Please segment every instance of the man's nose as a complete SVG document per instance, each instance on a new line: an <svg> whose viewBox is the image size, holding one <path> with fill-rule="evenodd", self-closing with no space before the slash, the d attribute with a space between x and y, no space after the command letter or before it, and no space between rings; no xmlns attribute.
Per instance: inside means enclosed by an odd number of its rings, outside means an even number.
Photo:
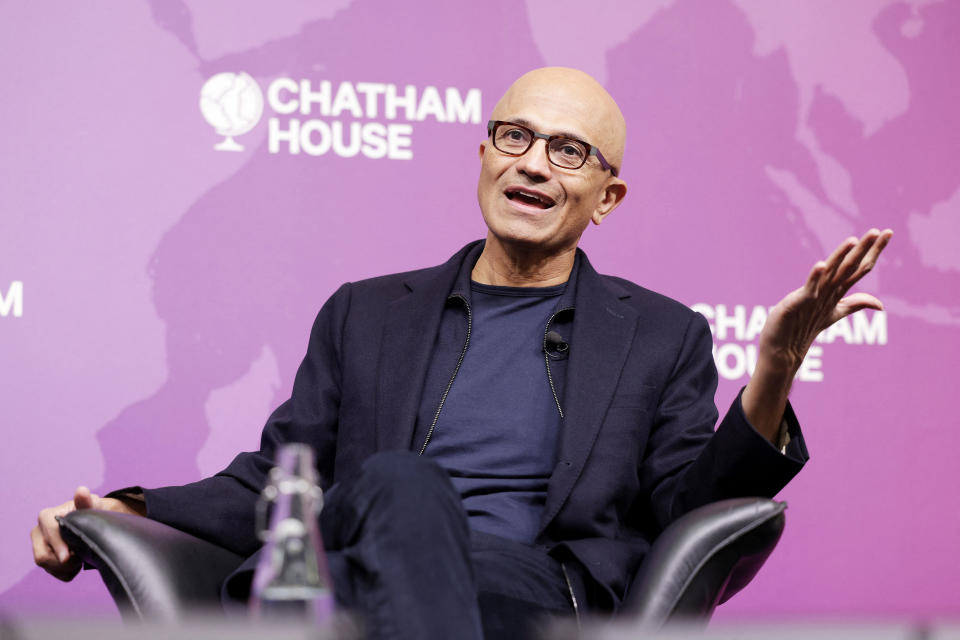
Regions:
<svg viewBox="0 0 960 640"><path fill-rule="evenodd" d="M544 181L550 179L552 172L552 166L548 159L547 155L546 140L541 139L537 139L524 155L518 158L518 171L526 175L536 181Z"/></svg>

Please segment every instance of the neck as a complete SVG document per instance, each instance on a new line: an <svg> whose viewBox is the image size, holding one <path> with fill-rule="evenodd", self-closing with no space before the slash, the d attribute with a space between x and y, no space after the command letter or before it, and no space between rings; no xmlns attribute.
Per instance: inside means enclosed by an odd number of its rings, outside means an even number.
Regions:
<svg viewBox="0 0 960 640"><path fill-rule="evenodd" d="M556 254L539 253L505 247L488 233L487 242L472 271L471 276L474 281L479 283L500 286L527 287L544 287L562 284L568 280L574 263L576 247L572 247Z"/></svg>

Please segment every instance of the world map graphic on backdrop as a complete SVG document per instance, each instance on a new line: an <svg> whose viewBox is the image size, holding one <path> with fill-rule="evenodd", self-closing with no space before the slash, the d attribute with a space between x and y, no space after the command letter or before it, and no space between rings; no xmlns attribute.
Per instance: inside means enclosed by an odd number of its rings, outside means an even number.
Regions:
<svg viewBox="0 0 960 640"><path fill-rule="evenodd" d="M83 201L92 244L115 260L103 273L125 307L117 312L134 330L104 363L96 351L76 351L77 364L42 373L47 384L65 388L78 369L112 389L106 396L67 390L60 404L46 402L44 423L70 413L78 456L103 461L97 469L71 459L44 490L63 501L64 486L86 477L102 491L135 484L154 486L189 481L220 470L237 450L255 447L264 418L288 395L312 318L326 296L344 281L433 264L484 232L475 203L476 147L484 132L470 100L484 119L507 83L524 71L547 63L582 67L606 84L628 117L629 135L624 168L631 189L627 204L599 229L589 229L583 243L595 264L701 309L714 325L722 374L718 404L728 403L746 377L755 320L842 239L872 226L896 229L896 249L862 286L883 298L887 312L863 316L824 337L806 380L824 383L794 393L815 425L837 418L820 408L830 392L867 396L891 360L904 368L904 395L922 392L932 406L947 407L951 393L945 383L924 384L917 353L935 358L932 370L956 358L960 317L960 259L953 247L960 238L960 94L953 64L930 64L930 60L956 60L960 10L945 2L864 2L830 6L829 22L803 3L780 4L777 11L761 0L703 3L669 0L584 13L577 3L528 0L525 13L510 5L430 1L419 19L398 4L358 0L277 15L252 7L248 20L262 28L220 35L215 6L157 0L109 18L140 26L140 41L114 44L164 62L152 81L166 84L157 112L169 115L169 129L154 133L91 118L92 138L64 129L61 139L105 146L98 173L122 177L103 203ZM802 520L792 527L757 587L731 604L745 611L826 611L832 606L879 613L885 600L862 585L854 596L838 585L824 586L811 537L825 534ZM31 267L29 248L0 259L0 276L26 274L0 283L0 312L10 308L15 280L23 314L0 316L0 342L25 363L39 359L39 336L57 332L37 290L57 288L55 276ZM336 153L333 125L316 125L301 153L276 153L270 136L278 105L308 95L300 81L331 83L330 110L345 83L353 88L361 113L341 104L340 151L351 123L369 144L350 154ZM109 609L94 578L64 588L33 569L22 553L4 555L0 580L3 606L37 609L52 597ZM790 501L801 506L843 482L851 490L886 491L894 476L847 479L839 452L814 450L825 466L802 479ZM415 88L419 101L436 86L438 106L389 119L384 101L371 116L363 83ZM838 451L854 442L866 456L877 447L942 450L940 435L892 433L880 444L865 424L832 436ZM103 76L101 110L146 83L141 68L129 76ZM49 43L72 42L90 72L101 74L109 62L77 34L51 33ZM110 344L116 332L98 316L76 313L74 332ZM890 557L874 571L941 572L926 555L907 563ZM247 76L263 95L227 108L223 92ZM608 41L571 50L562 28L571 23L588 34L609 33ZM22 401L9 401L8 415L23 422L36 416L37 398L25 390ZM135 170L162 180L124 173L129 139L141 140ZM24 186L22 196L9 196L4 208L38 207L36 192ZM140 218L118 215L152 194L156 212ZM48 223L40 215L16 228L26 237L40 237ZM841 562L855 572L875 549L853 550ZM6 469L43 465L40 453L26 452ZM20 521L36 517L36 498L14 504ZM942 484L940 476L918 481L918 489L934 496ZM289 117L320 121L321 97L312 108ZM4 533L4 549L20 549L23 532ZM35 328L19 337L5 331L13 320ZM100 179L91 171L75 189L94 190ZM823 517L844 510L839 498L822 506ZM862 533L836 527L838 546ZM930 598L915 604L943 611L947 600ZM110 230L129 238L111 254ZM926 541L930 552L948 544L945 535ZM272 97L270 86L279 78L293 79ZM863 409L840 403L845 420ZM905 474L907 461L895 458L889 466ZM53 212L61 208L51 194L42 204ZM389 146L388 127L404 126ZM137 357L137 372L118 376Z"/></svg>

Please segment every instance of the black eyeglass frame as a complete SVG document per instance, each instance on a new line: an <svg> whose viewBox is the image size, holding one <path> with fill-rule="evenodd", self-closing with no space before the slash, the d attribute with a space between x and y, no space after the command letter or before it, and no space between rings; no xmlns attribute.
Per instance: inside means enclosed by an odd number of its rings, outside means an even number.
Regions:
<svg viewBox="0 0 960 640"><path fill-rule="evenodd" d="M609 170L614 177L618 177L618 170L607 161L597 147L577 138L561 135L549 135L538 132L524 125L509 121L489 120L487 126L487 132L494 147L500 152L510 156L517 157L521 156L528 152L538 138L546 141L545 149L547 158L550 163L561 168L575 170L583 167L589 156L596 156L604 170ZM555 140L568 140L584 146L588 151L581 164L575 167L570 167L558 164L551 159L549 151L551 142ZM522 152L516 153L500 149L496 144L494 134L497 128L502 125L507 125L525 130L531 134L529 145Z"/></svg>

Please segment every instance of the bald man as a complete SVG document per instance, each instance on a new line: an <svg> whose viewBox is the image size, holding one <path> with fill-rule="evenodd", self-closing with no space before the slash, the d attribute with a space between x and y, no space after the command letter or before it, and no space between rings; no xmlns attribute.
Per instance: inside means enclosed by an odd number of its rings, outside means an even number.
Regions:
<svg viewBox="0 0 960 640"><path fill-rule="evenodd" d="M344 285L322 306L290 398L269 417L258 453L242 453L222 473L189 486L154 489L131 488L100 499L81 487L72 502L42 512L32 535L37 563L64 580L79 569L59 535L54 516L78 508L96 507L140 513L251 557L224 586L228 597L245 598L259 545L254 533L254 505L279 443L304 441L314 447L327 500L320 521L339 603L364 613L376 637L421 638L522 637L540 613L615 612L623 603L632 577L655 535L680 514L711 501L743 495L775 495L804 464L807 450L787 398L791 382L815 336L834 321L861 308L882 308L873 296L845 292L873 267L892 232L874 230L844 242L828 259L813 266L805 284L775 306L760 337L755 374L719 423L713 400L717 377L711 354L712 339L705 319L678 303L624 280L597 274L577 245L588 223L601 224L628 193L620 172L625 140L624 118L611 96L588 75L568 68L534 70L517 80L496 105L479 150L478 200L489 233L439 266Z"/></svg>

